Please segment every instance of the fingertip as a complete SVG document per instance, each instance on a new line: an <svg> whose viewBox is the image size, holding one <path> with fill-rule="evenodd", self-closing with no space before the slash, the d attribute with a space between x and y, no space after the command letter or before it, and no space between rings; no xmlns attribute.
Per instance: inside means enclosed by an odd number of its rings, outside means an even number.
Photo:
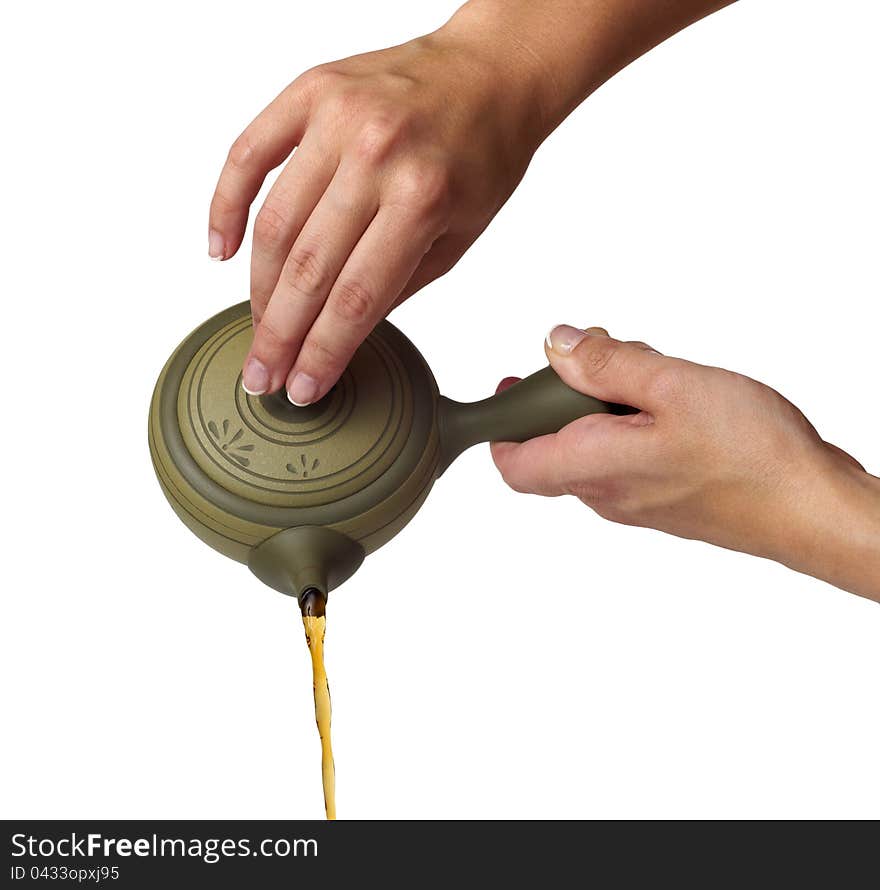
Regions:
<svg viewBox="0 0 880 890"><path fill-rule="evenodd" d="M271 382L271 376L269 371L261 361L256 357L252 355L246 359L242 372L242 388L250 395L258 396L263 394L269 390Z"/></svg>
<svg viewBox="0 0 880 890"><path fill-rule="evenodd" d="M521 378L513 376L509 376L502 379L499 383L496 389L496 394L502 392L521 380Z"/></svg>
<svg viewBox="0 0 880 890"><path fill-rule="evenodd" d="M216 261L222 261L226 259L226 243L223 234L215 228L209 229L208 250L209 258Z"/></svg>
<svg viewBox="0 0 880 890"><path fill-rule="evenodd" d="M293 371L288 379L286 387L287 397L292 404L298 407L305 407L319 400L322 396L322 387L317 379L304 371Z"/></svg>
<svg viewBox="0 0 880 890"><path fill-rule="evenodd" d="M252 343L244 364L242 382L246 389L252 392L275 393L283 388L293 362L289 343L281 340L263 324L255 324Z"/></svg>
<svg viewBox="0 0 880 890"><path fill-rule="evenodd" d="M246 219L232 224L215 223L209 228L208 245L208 255L211 260L220 262L228 260L235 256L241 246L244 236L244 230Z"/></svg>
<svg viewBox="0 0 880 890"><path fill-rule="evenodd" d="M316 347L316 342L308 337L303 344L287 376L285 385L289 400L299 407L312 404L324 398L338 382L353 356L346 353L335 354L329 359L329 351Z"/></svg>
<svg viewBox="0 0 880 890"><path fill-rule="evenodd" d="M566 324L560 324L552 328L545 337L544 345L548 355L569 356L587 335L585 330Z"/></svg>
<svg viewBox="0 0 880 890"><path fill-rule="evenodd" d="M612 340L607 330L599 326L593 326L582 329L568 324L562 324L554 326L545 337L545 349L550 356L568 357L583 341L593 337L598 337Z"/></svg>

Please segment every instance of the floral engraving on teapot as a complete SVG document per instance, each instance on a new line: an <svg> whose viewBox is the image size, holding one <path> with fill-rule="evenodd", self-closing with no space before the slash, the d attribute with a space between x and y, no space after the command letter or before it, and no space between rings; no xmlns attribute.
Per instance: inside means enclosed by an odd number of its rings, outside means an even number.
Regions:
<svg viewBox="0 0 880 890"><path fill-rule="evenodd" d="M218 447L230 458L245 468L251 463L246 454L254 450L254 444L244 443L240 441L244 433L244 429L240 427L230 435L230 423L228 419L223 419L219 427L214 421L207 422L208 430L217 442Z"/></svg>
<svg viewBox="0 0 880 890"><path fill-rule="evenodd" d="M303 478L308 478L320 465L320 461L316 458L309 462L305 453L299 454L299 467L295 462L286 464L286 469L293 475Z"/></svg>

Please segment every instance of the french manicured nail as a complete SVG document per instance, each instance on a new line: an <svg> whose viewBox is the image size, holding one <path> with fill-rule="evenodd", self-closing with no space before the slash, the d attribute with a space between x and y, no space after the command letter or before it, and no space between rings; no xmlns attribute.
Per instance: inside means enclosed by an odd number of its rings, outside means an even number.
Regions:
<svg viewBox="0 0 880 890"><path fill-rule="evenodd" d="M569 325L558 325L549 332L546 338L546 344L549 349L561 355L568 355L583 340L586 335L585 331Z"/></svg>
<svg viewBox="0 0 880 890"><path fill-rule="evenodd" d="M225 246L223 236L217 231L212 228L209 232L209 258L216 260L223 260L225 256Z"/></svg>
<svg viewBox="0 0 880 890"><path fill-rule="evenodd" d="M300 407L304 407L314 402L318 392L318 382L311 376L302 372L298 372L294 377L292 382L287 392L288 398L293 405Z"/></svg>
<svg viewBox="0 0 880 890"><path fill-rule="evenodd" d="M251 357L245 364L242 377L242 387L248 394L256 396L264 394L267 390L269 386L270 376L268 370L258 359Z"/></svg>

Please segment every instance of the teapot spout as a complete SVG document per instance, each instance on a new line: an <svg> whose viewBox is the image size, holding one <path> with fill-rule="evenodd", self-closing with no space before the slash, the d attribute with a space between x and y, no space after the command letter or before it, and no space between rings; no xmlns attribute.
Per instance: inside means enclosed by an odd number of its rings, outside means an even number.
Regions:
<svg viewBox="0 0 880 890"><path fill-rule="evenodd" d="M321 617L325 615L326 601L326 593L322 592L315 588L307 588L298 599L302 615L306 617Z"/></svg>
<svg viewBox="0 0 880 890"><path fill-rule="evenodd" d="M365 556L365 551L361 545L342 533L319 526L299 526L279 532L254 548L249 555L248 566L254 575L270 587L287 595L296 597L304 615L322 615L329 591L341 585L359 568Z"/></svg>

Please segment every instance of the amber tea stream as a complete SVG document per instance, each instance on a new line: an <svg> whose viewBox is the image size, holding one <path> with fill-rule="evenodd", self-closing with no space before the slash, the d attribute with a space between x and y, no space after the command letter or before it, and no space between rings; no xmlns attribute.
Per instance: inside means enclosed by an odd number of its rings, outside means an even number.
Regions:
<svg viewBox="0 0 880 890"><path fill-rule="evenodd" d="M312 609L304 608L302 617L312 664L315 714L321 745L321 757L322 777L326 816L328 820L336 820L335 796L335 771L331 743L331 702L328 682L324 665L323 648L326 626L326 615L312 614Z"/></svg>

